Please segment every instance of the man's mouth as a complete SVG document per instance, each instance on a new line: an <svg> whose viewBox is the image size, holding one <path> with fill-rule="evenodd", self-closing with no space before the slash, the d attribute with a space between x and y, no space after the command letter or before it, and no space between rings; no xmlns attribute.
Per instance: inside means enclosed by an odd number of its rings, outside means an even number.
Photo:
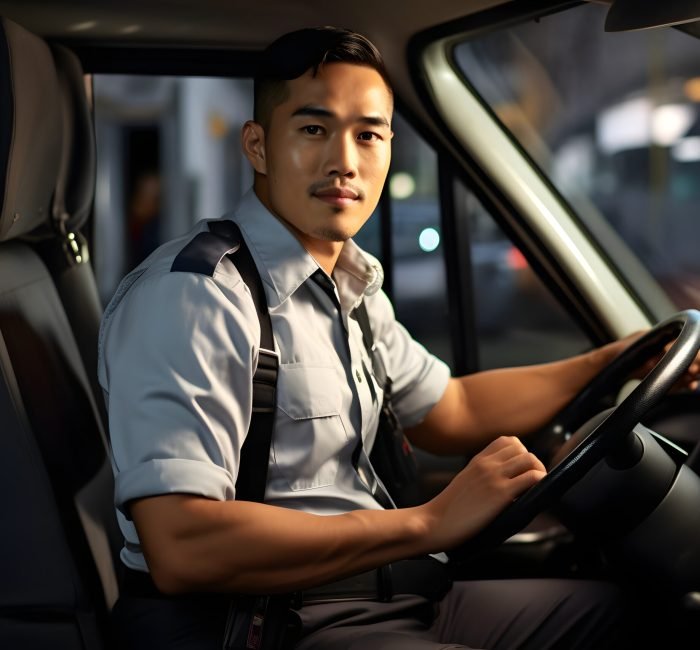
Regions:
<svg viewBox="0 0 700 650"><path fill-rule="evenodd" d="M327 187L312 192L312 195L322 201L331 205L340 206L347 206L360 199L360 193L348 187Z"/></svg>

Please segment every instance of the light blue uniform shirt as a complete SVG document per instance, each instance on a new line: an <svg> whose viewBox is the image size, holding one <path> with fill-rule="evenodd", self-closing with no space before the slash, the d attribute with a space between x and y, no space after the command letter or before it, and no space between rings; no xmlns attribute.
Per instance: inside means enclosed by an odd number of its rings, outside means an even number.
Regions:
<svg viewBox="0 0 700 650"><path fill-rule="evenodd" d="M174 258L197 233L208 229L204 220L183 237L163 245L123 280L104 314L100 335L98 374L107 402L119 523L126 540L121 559L131 568L147 570L126 504L135 498L173 493L188 493L219 500L234 500L240 452L250 424L253 374L257 363L260 329L251 296L231 260L223 259L212 276L170 271ZM323 515L381 507L359 478L351 459L360 434L367 454L373 445L382 398L382 387L376 384L359 325L350 314L364 297L377 347L393 380L393 405L403 427L418 424L444 393L450 369L420 346L395 319L391 304L380 288L383 276L379 263L349 239L344 245L332 278L338 304L310 277L321 268L281 221L272 215L250 190L229 218L238 223L263 281L280 361L274 434L270 451L266 503Z"/></svg>

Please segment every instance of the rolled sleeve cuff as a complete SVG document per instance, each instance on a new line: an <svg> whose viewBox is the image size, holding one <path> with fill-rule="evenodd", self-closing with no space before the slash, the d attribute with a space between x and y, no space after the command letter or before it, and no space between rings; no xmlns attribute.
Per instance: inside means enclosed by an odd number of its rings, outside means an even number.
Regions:
<svg viewBox="0 0 700 650"><path fill-rule="evenodd" d="M406 404L396 410L397 417L403 428L409 428L420 424L431 410L440 400L444 394L451 376L451 371L445 363L435 357L420 383L420 390L413 392L410 400L402 400ZM403 407L408 405L410 408Z"/></svg>
<svg viewBox="0 0 700 650"><path fill-rule="evenodd" d="M217 500L232 500L235 495L235 483L231 474L226 470L216 465L200 461L185 459L155 459L141 463L134 467L117 474L115 481L115 505L128 520L130 516L126 504L133 499L175 493L192 494Z"/></svg>

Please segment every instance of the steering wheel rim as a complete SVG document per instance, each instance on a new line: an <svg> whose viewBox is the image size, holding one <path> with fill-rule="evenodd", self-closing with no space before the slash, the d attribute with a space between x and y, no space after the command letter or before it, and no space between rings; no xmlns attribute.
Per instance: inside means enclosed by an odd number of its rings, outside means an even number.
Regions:
<svg viewBox="0 0 700 650"><path fill-rule="evenodd" d="M659 402L681 377L691 364L700 348L700 311L692 309L680 312L659 323L624 351L610 364L587 384L555 418L552 426L564 429L581 417L584 410L600 400L600 396L608 392L611 383L622 379L675 337L673 344L630 394L604 419L540 481L510 504L476 535L448 553L452 559L458 561L465 560L486 549L496 546L523 528L540 512L548 508L624 439L645 414Z"/></svg>

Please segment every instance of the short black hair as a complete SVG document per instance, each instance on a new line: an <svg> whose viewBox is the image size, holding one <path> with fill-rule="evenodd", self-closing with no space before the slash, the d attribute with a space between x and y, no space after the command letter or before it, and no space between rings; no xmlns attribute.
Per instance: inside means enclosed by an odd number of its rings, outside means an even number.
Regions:
<svg viewBox="0 0 700 650"><path fill-rule="evenodd" d="M351 63L370 67L377 71L384 81L389 92L394 95L383 59L377 48L364 36L351 30L332 27L304 28L288 33L273 41L264 51L254 79L254 120L267 128L273 109L288 97L286 82L300 77L310 70L316 75L320 66L331 63Z"/></svg>

